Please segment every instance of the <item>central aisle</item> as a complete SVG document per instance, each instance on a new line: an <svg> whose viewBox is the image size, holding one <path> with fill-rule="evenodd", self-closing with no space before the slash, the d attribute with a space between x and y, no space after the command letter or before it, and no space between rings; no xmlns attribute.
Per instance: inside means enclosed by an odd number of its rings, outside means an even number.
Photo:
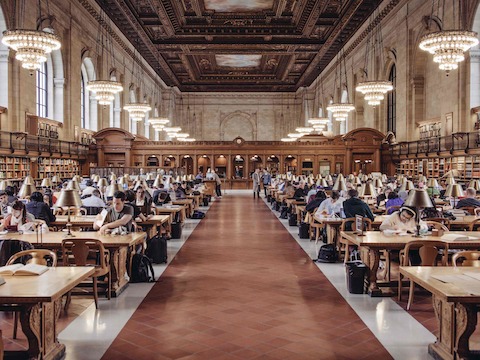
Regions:
<svg viewBox="0 0 480 360"><path fill-rule="evenodd" d="M387 359L391 357L374 336L262 201L246 195L229 195L215 202L161 277L104 355L103 359L289 359Z"/></svg>

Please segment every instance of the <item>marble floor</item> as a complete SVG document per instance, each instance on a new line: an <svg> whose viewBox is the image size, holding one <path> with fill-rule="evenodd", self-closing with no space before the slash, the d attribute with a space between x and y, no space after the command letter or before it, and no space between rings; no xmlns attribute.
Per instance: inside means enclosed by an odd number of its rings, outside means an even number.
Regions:
<svg viewBox="0 0 480 360"><path fill-rule="evenodd" d="M267 241L272 229L278 238L278 230L271 220L284 225L281 236L287 236L283 251L271 246L271 253L276 256L275 267L279 264L282 268L281 276L308 277L317 276L321 280L324 276L333 286L328 295L338 307L352 321L350 326L361 330L354 336L344 338L322 357L314 351L336 340L326 336L327 330L316 318L323 309L311 307L317 311L311 315L316 320L301 319L303 325L296 330L306 336L318 337L319 343L306 351L306 340L301 348L293 337L289 343L268 344L266 334L276 321L272 321L266 328L250 325L264 331L252 333L255 338L263 337L263 342L253 349L245 348L246 344L229 340L215 346L223 346L222 352L209 352L215 343L204 344L199 340L193 343L198 345L196 349L166 353L138 358L179 359L314 359L346 359L369 358L366 354L352 351L335 352L336 347L353 347L359 342L368 343L375 358L414 359L431 359L427 352L427 345L435 340L435 336L391 298L371 298L367 296L349 294L345 286L345 272L342 264L305 263L305 259L316 259L319 247L313 241L298 239L298 228L288 226L287 220L278 219L278 213L270 211L270 207L262 199L254 200L250 191L228 190L224 197L201 211L208 211L205 220L187 220L183 230L182 239L168 241L169 265L155 265L155 274L157 278L162 275L198 225L198 233L206 236L210 230L223 223L231 225L216 209L226 209L233 214L252 212L247 220L256 225L259 215L265 222L265 227L242 226L239 239L247 239L263 235ZM164 283L147 283L143 284L131 284L122 295L109 301L101 299L98 310L91 304L59 334L59 340L66 345L66 359L77 360L136 358L129 355L129 350L142 343L114 347L127 336L132 337L132 329L125 325L139 318L137 310L154 286L159 290ZM182 287L181 278L172 279L172 275L188 276L196 265L195 256L190 253L199 249L189 245L172 266L177 273L166 273L167 277L160 280L171 286ZM232 271L241 271L230 252L215 258L221 271L229 271L229 259ZM292 250L293 239L304 249L290 258L284 253ZM283 293L278 295L278 312L282 311L282 304L289 305ZM232 307L221 316L238 317L238 310ZM211 233L225 238L229 236L228 229L220 229ZM255 298L260 292L259 284L253 284L250 296ZM162 327L167 331L172 327L171 318L167 316ZM314 287L304 297L318 296ZM312 275L311 266L317 267L322 272ZM199 276L204 275L203 264L199 262ZM237 327L244 321L249 322L252 318L238 319ZM177 329L187 337L189 330ZM205 307L205 317L212 311ZM338 316L338 321L346 321L344 316ZM197 323L197 332L201 332L202 326ZM233 276L231 287L237 286ZM331 312L333 308L325 307L324 311ZM231 346L229 351L225 346L226 342ZM275 292L269 296L275 298ZM344 301L348 306L340 305ZM250 211L250 205L255 207Z"/></svg>

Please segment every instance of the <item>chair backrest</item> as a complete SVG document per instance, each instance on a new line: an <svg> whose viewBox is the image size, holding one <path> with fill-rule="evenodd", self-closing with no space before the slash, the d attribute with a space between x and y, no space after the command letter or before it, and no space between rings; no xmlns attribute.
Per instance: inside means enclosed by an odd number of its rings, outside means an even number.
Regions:
<svg viewBox="0 0 480 360"><path fill-rule="evenodd" d="M476 216L480 216L480 207L478 207L474 209L474 215Z"/></svg>
<svg viewBox="0 0 480 360"><path fill-rule="evenodd" d="M441 223L436 221L429 220L425 221L425 222L429 229L431 228L439 230L448 231L449 231L448 227L447 227Z"/></svg>
<svg viewBox="0 0 480 360"><path fill-rule="evenodd" d="M386 208L385 213L386 214L391 214L396 211L400 209L402 207L398 205L392 205L394 206L390 206Z"/></svg>
<svg viewBox="0 0 480 360"><path fill-rule="evenodd" d="M460 251L462 252L455 253L452 258L453 266L467 266L480 267L480 252L478 251Z"/></svg>
<svg viewBox="0 0 480 360"><path fill-rule="evenodd" d="M425 218L424 221L434 221L440 223L444 225L449 229L450 229L450 220L445 218L435 217L431 217L433 218Z"/></svg>
<svg viewBox="0 0 480 360"><path fill-rule="evenodd" d="M62 250L64 266L93 266L101 268L107 268L108 264L104 255L106 252L103 244L100 240L86 239L64 239L62 242Z"/></svg>
<svg viewBox="0 0 480 360"><path fill-rule="evenodd" d="M448 243L440 241L420 240L415 240L407 243L405 247L405 254L402 265L405 266L411 265L409 263L409 253L411 249L418 249L421 261L420 266L437 266L437 258L440 248L444 250L443 252L442 265L446 265L447 261L446 260L448 256Z"/></svg>
<svg viewBox="0 0 480 360"><path fill-rule="evenodd" d="M478 228L480 225L480 218L478 219L476 219L471 222L470 221L469 227L469 231L473 231L478 230Z"/></svg>
<svg viewBox="0 0 480 360"><path fill-rule="evenodd" d="M349 224L350 224L350 226L352 231L356 231L356 218L352 217L353 218L347 218L343 219L340 229L341 231L345 231ZM364 217L362 220L362 223L364 227L364 230L371 231L372 229L372 221L368 218Z"/></svg>
<svg viewBox="0 0 480 360"><path fill-rule="evenodd" d="M4 240L0 241L0 266L4 266L13 255L21 251L33 249L33 245L28 242L12 239L13 240L7 239L9 240Z"/></svg>
<svg viewBox="0 0 480 360"><path fill-rule="evenodd" d="M101 207L86 206L82 208L86 209L87 215L97 215L105 208Z"/></svg>
<svg viewBox="0 0 480 360"><path fill-rule="evenodd" d="M42 265L48 265L53 267L57 267L57 257L56 253L50 250L40 249L33 249L21 251L11 256L6 265L10 265L16 262L20 262L26 264L30 263Z"/></svg>
<svg viewBox="0 0 480 360"><path fill-rule="evenodd" d="M471 215L475 215L475 207L473 206L466 206L464 207L463 207L458 208L467 212Z"/></svg>

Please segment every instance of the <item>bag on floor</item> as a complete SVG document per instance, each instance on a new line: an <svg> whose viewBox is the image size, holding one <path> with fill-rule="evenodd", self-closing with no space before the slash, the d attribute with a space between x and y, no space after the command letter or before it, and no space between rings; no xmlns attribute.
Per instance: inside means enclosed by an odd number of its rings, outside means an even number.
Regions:
<svg viewBox="0 0 480 360"><path fill-rule="evenodd" d="M269 193L267 196L267 202L270 203L271 203L272 197Z"/></svg>
<svg viewBox="0 0 480 360"><path fill-rule="evenodd" d="M191 218L192 219L203 219L205 217L205 213L201 211L195 210Z"/></svg>
<svg viewBox="0 0 480 360"><path fill-rule="evenodd" d="M147 246L145 254L153 263L158 264L163 263L167 263L167 242L164 237L160 237L157 235L147 241Z"/></svg>
<svg viewBox="0 0 480 360"><path fill-rule="evenodd" d="M309 223L301 222L300 224L299 231L299 235L300 239L308 239L309 237L310 226Z"/></svg>
<svg viewBox="0 0 480 360"><path fill-rule="evenodd" d="M327 244L320 247L317 261L319 262L330 263L335 263L337 260L338 254L337 256L337 251L334 244Z"/></svg>
<svg viewBox="0 0 480 360"><path fill-rule="evenodd" d="M152 263L148 257L144 255L140 254L134 254L132 258L131 270L130 275L130 282L134 283L147 282L151 282L155 281L154 272L153 268Z"/></svg>
<svg viewBox="0 0 480 360"><path fill-rule="evenodd" d="M204 197L202 201L203 201L203 206L207 206L209 205L209 201L207 197Z"/></svg>
<svg viewBox="0 0 480 360"><path fill-rule="evenodd" d="M275 211L280 211L281 207L281 203L277 201L275 201Z"/></svg>
<svg viewBox="0 0 480 360"><path fill-rule="evenodd" d="M283 205L280 212L280 218L283 219L288 219L288 213L289 215L288 207L284 205Z"/></svg>
<svg viewBox="0 0 480 360"><path fill-rule="evenodd" d="M289 222L289 226L296 226L298 225L297 220L297 215L293 213L290 214L288 220L289 218L288 224Z"/></svg>
<svg viewBox="0 0 480 360"><path fill-rule="evenodd" d="M171 238L174 239L180 239L182 235L182 224L179 222L175 222L171 224Z"/></svg>

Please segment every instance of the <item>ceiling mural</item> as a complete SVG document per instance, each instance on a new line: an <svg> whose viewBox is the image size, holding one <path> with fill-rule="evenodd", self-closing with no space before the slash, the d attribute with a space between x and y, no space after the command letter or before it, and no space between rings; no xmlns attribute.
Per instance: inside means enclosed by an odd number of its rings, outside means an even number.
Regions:
<svg viewBox="0 0 480 360"><path fill-rule="evenodd" d="M209 10L214 10L220 12L230 12L241 11L239 12L248 11L254 11L271 10L273 7L273 0L204 0L205 8Z"/></svg>
<svg viewBox="0 0 480 360"><path fill-rule="evenodd" d="M217 65L225 67L242 68L256 67L260 66L261 55L215 55Z"/></svg>
<svg viewBox="0 0 480 360"><path fill-rule="evenodd" d="M393 8L400 0L95 0L169 87L176 86L182 91L283 91L288 92L295 91L300 87L309 86L382 1L389 1L388 9Z"/></svg>

